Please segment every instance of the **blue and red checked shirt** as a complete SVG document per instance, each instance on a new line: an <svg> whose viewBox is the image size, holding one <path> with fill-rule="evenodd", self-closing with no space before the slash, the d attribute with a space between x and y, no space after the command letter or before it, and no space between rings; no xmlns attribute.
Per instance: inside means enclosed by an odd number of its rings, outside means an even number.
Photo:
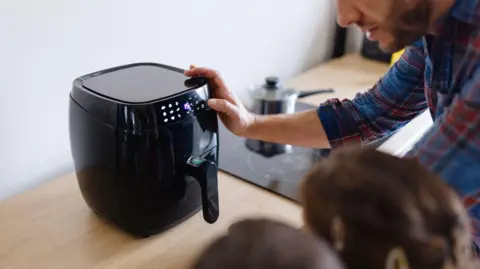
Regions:
<svg viewBox="0 0 480 269"><path fill-rule="evenodd" d="M407 155L417 156L424 165L442 177L461 196L472 219L476 244L480 246L480 0L457 0L447 15L443 17L433 31L407 48L401 57L377 83L374 87L350 100L331 99L319 106L318 113L332 147L346 146L351 143L360 144L371 142L391 134L428 109L432 117L434 124Z"/></svg>

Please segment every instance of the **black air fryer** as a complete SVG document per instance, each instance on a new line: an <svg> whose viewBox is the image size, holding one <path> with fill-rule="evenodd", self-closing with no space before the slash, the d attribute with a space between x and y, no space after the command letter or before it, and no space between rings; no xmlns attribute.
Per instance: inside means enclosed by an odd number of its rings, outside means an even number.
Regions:
<svg viewBox="0 0 480 269"><path fill-rule="evenodd" d="M219 215L217 179L218 153L218 122L216 112L207 107L206 102L211 94L206 78L189 78L183 75L183 70L158 64L146 63L138 63L113 68L85 75L75 80L70 96L69 125L71 149L80 190L87 204L96 214L125 231L136 236L146 237L163 231L185 220L202 209L205 222L214 223Z"/></svg>

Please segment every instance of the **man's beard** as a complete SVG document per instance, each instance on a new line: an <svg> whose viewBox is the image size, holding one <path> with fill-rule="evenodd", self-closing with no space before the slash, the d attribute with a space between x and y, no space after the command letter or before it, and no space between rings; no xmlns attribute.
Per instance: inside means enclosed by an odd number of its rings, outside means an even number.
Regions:
<svg viewBox="0 0 480 269"><path fill-rule="evenodd" d="M415 7L400 14L395 14L395 11L402 10L401 8L394 5L390 18L394 18L387 27L392 35L393 41L387 44L379 44L380 48L384 51L389 53L398 51L413 43L426 34L430 25L431 11L431 3L427 0L420 0ZM395 0L396 4L404 1Z"/></svg>

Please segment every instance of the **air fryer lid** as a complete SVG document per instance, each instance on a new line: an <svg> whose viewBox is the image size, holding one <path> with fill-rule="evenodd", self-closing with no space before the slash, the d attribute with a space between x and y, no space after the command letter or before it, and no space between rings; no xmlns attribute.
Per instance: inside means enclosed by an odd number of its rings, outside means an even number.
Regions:
<svg viewBox="0 0 480 269"><path fill-rule="evenodd" d="M187 90L205 85L205 80L198 78L188 78L183 74L183 70L158 64L146 63L129 65L96 73L82 80L82 86L91 91L110 99L122 102L131 103L144 103L164 98Z"/></svg>

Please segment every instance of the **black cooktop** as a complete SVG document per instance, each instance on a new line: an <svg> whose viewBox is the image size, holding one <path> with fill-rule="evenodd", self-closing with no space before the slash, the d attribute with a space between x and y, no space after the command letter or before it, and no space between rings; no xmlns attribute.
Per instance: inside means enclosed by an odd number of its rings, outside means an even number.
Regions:
<svg viewBox="0 0 480 269"><path fill-rule="evenodd" d="M219 125L219 170L232 175L264 189L294 201L298 202L299 183L315 163L328 156L332 149L315 149L268 143L256 140L249 140L234 135L226 129L220 120ZM296 112L312 109L317 107L299 102L296 105ZM370 146L379 147L390 137L388 136L370 144Z"/></svg>
<svg viewBox="0 0 480 269"><path fill-rule="evenodd" d="M219 122L219 169L224 172L232 175L267 190L287 198L298 202L298 190L299 184L303 177L312 167L317 162L329 155L330 149L316 149L269 143L256 140L249 140L234 135L226 129L223 123ZM302 103L296 103L296 111L303 111L314 107L310 105Z"/></svg>

